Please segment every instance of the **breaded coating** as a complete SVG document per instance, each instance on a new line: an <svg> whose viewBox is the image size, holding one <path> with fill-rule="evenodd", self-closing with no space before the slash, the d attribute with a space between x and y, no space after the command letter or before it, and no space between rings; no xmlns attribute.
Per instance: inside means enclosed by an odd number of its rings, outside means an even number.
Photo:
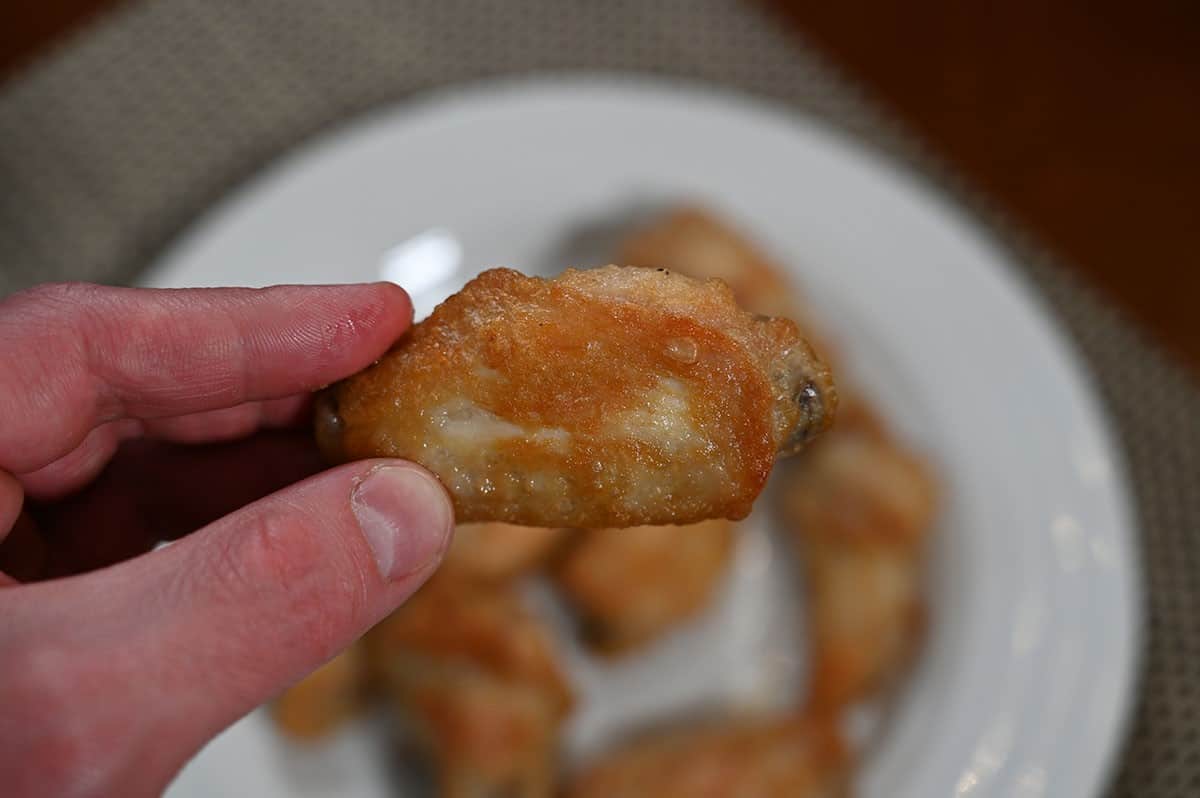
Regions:
<svg viewBox="0 0 1200 798"><path fill-rule="evenodd" d="M432 470L449 490L460 522L497 521L533 526L594 528L695 522L712 518L741 519L748 514L777 457L794 452L830 424L837 401L831 375L790 321L755 316L738 308L729 289L718 281L702 282L663 270L609 267L583 271L569 270L550 281L503 269L485 271L404 336L380 362L324 392L318 402L317 437L325 454L336 461L386 455L414 460Z"/></svg>
<svg viewBox="0 0 1200 798"><path fill-rule="evenodd" d="M728 565L735 543L735 524L721 518L682 527L668 526L589 530L582 532L554 569L555 582L583 620L584 638L600 652L611 654L622 653L654 639L707 606Z"/></svg>
<svg viewBox="0 0 1200 798"><path fill-rule="evenodd" d="M881 425L864 409L853 411L787 475L783 491L784 513L791 526L805 567L813 667L809 698L812 709L832 711L865 697L892 680L907 663L918 644L924 612L921 579L924 543L931 529L936 508L936 489L929 468L884 433Z"/></svg>
<svg viewBox="0 0 1200 798"><path fill-rule="evenodd" d="M437 766L439 794L448 798L537 798L553 794L558 732L571 704L571 691L556 659L547 630L525 609L509 585L459 581L439 573L404 606L372 631L368 640L376 678Z"/></svg>
<svg viewBox="0 0 1200 798"><path fill-rule="evenodd" d="M812 719L748 720L662 734L633 744L605 758L579 775L567 791L568 798L830 798L843 795L850 755L831 721Z"/></svg>
<svg viewBox="0 0 1200 798"><path fill-rule="evenodd" d="M271 704L272 715L279 728L290 736L301 740L315 740L330 733L353 715L361 705L364 658L360 646L355 644L287 690Z"/></svg>
<svg viewBox="0 0 1200 798"><path fill-rule="evenodd" d="M453 541L441 565L441 571L461 578L500 581L520 576L538 567L561 541L569 530L541 527L528 527L498 523L463 524L457 527Z"/></svg>

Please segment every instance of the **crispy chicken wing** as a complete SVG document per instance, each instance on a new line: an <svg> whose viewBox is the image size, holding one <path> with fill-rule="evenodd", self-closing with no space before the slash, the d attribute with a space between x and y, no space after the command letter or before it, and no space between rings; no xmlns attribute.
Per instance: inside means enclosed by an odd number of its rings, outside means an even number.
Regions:
<svg viewBox="0 0 1200 798"><path fill-rule="evenodd" d="M273 716L278 726L292 737L309 740L325 736L354 714L360 705L362 679L364 664L360 646L355 644L284 692L271 706Z"/></svg>
<svg viewBox="0 0 1200 798"><path fill-rule="evenodd" d="M670 732L638 742L607 757L580 774L568 791L568 798L830 798L842 795L849 755L832 722L814 719L774 719L742 721L694 730Z"/></svg>
<svg viewBox="0 0 1200 798"><path fill-rule="evenodd" d="M551 281L500 269L483 273L412 329L379 363L326 391L318 402L317 435L324 451L335 460L389 455L415 460L435 472L451 492L459 521L502 521L532 526L619 527L745 517L778 456L794 452L830 423L837 400L831 376L790 321L753 316L737 307L728 288L718 281L701 282L663 270L607 267L584 271L569 270Z"/></svg>
<svg viewBox="0 0 1200 798"><path fill-rule="evenodd" d="M555 569L556 583L584 620L584 635L600 652L621 653L648 641L705 607L726 569L735 541L735 524L720 518L683 527L667 526L588 530L582 532Z"/></svg>
<svg viewBox="0 0 1200 798"><path fill-rule="evenodd" d="M405 605L372 632L368 641L376 677L437 765L441 795L451 798L535 798L552 795L558 730L571 704L571 693L553 653L548 632L522 606L517 595L506 585L461 581L439 574Z"/></svg>
<svg viewBox="0 0 1200 798"><path fill-rule="evenodd" d="M527 573L537 567L562 540L567 531L559 528L529 527L495 522L460 525L456 530L453 541L441 565L441 571L464 578L501 581Z"/></svg>
<svg viewBox="0 0 1200 798"><path fill-rule="evenodd" d="M783 501L806 569L813 664L810 701L814 709L833 710L866 696L896 675L916 647L924 611L920 583L923 544L931 527L936 505L935 487L930 473L924 464L886 435L878 422L863 409L851 413L786 476Z"/></svg>

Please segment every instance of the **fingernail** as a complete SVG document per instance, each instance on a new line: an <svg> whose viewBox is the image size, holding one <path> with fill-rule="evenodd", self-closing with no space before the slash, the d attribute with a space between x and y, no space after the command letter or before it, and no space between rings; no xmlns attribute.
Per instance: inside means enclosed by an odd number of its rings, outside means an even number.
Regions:
<svg viewBox="0 0 1200 798"><path fill-rule="evenodd" d="M433 476L412 465L377 466L355 487L351 499L352 509L373 552L381 574L387 580L395 580L417 571L441 557L446 546L452 525L453 512L446 492Z"/></svg>

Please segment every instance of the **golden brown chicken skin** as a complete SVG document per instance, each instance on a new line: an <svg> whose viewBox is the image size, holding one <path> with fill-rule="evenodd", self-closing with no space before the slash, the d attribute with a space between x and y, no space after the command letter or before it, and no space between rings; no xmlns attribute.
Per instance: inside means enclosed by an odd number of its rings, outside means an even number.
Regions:
<svg viewBox="0 0 1200 798"><path fill-rule="evenodd" d="M735 524L721 518L682 527L669 526L584 530L555 567L554 578L562 592L583 619L584 636L599 652L611 654L623 653L657 637L704 608L724 575L735 544Z"/></svg>
<svg viewBox="0 0 1200 798"><path fill-rule="evenodd" d="M403 607L370 633L368 643L375 678L436 764L440 795L450 798L539 798L553 794L558 731L571 704L571 691L554 656L551 639L541 624L524 609L509 585L464 582L439 574Z"/></svg>
<svg viewBox="0 0 1200 798"><path fill-rule="evenodd" d="M323 393L317 405L317 437L327 456L339 460L378 456L404 457L430 468L449 489L460 522L497 521L533 526L616 527L745 518L778 456L793 453L831 423L837 399L831 375L789 320L757 317L738 308L729 289L718 281L698 281L663 270L609 267L583 271L569 270L551 281L503 269L484 272L412 329L380 362Z"/></svg>
<svg viewBox="0 0 1200 798"><path fill-rule="evenodd" d="M831 798L843 795L849 755L832 722L815 719L746 720L695 730L668 732L636 743L605 758L579 775L567 791L568 798Z"/></svg>
<svg viewBox="0 0 1200 798"><path fill-rule="evenodd" d="M442 572L466 579L501 581L511 579L530 572L539 566L563 540L569 530L541 527L528 527L495 522L491 523L463 524L457 527L452 543L441 565Z"/></svg>
<svg viewBox="0 0 1200 798"><path fill-rule="evenodd" d="M785 476L783 503L807 576L809 627L813 664L809 698L813 709L831 711L863 698L893 680L908 661L919 640L924 612L921 580L924 545L932 526L936 507L936 490L929 468L890 437L864 407L847 412L843 422Z"/></svg>

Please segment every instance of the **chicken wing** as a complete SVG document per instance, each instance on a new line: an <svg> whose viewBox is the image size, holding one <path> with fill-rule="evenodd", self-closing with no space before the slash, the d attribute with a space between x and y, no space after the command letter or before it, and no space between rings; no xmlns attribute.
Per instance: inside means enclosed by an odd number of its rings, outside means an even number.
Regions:
<svg viewBox="0 0 1200 798"><path fill-rule="evenodd" d="M727 567L735 539L735 524L720 518L684 527L668 526L583 530L553 572L558 586L582 617L585 637L602 653L619 654L653 639L706 606Z"/></svg>
<svg viewBox="0 0 1200 798"><path fill-rule="evenodd" d="M618 527L746 517L777 457L796 451L831 422L837 399L831 376L790 321L755 316L738 308L728 288L718 281L701 282L663 270L607 267L583 271L569 270L551 281L500 269L484 272L403 337L380 362L322 394L317 407L317 437L326 455L338 460L375 456L405 457L429 467L450 490L460 522L499 521L533 526Z"/></svg>
<svg viewBox="0 0 1200 798"><path fill-rule="evenodd" d="M362 679L364 664L360 646L355 644L287 690L273 702L271 708L276 724L287 734L297 739L312 740L325 736L354 714L360 705Z"/></svg>
<svg viewBox="0 0 1200 798"><path fill-rule="evenodd" d="M936 508L936 490L928 467L886 435L881 425L864 409L847 413L843 422L787 474L783 492L786 517L791 524L807 576L809 624L813 666L809 700L815 710L834 710L864 697L893 678L916 648L924 612L920 584L923 548Z"/></svg>
<svg viewBox="0 0 1200 798"><path fill-rule="evenodd" d="M442 571L462 578L501 581L521 575L537 567L562 540L567 530L556 528L528 527L498 523L463 524L456 529L453 541L441 565Z"/></svg>
<svg viewBox="0 0 1200 798"><path fill-rule="evenodd" d="M571 798L828 798L843 795L849 754L832 722L814 719L747 720L696 730L677 731L640 741L600 761L579 775L566 793Z"/></svg>
<svg viewBox="0 0 1200 798"><path fill-rule="evenodd" d="M451 798L538 798L552 795L558 730L571 704L571 692L555 658L548 633L522 606L517 595L507 585L464 582L439 574L403 607L372 631L368 643L378 681L436 764L440 785L439 794Z"/></svg>

